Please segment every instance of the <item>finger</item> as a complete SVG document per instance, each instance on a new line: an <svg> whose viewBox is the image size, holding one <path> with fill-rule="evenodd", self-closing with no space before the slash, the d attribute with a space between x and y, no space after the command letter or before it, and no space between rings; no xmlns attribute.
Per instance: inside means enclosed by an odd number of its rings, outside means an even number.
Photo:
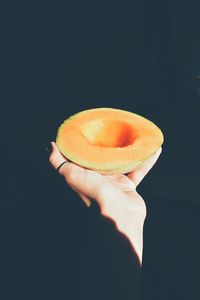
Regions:
<svg viewBox="0 0 200 300"><path fill-rule="evenodd" d="M129 178L134 184L135 182L136 188L139 184L151 169L154 165L158 159L162 151L162 150L161 146L154 155L148 159L146 160L148 161L144 162L144 165L143 165L134 171L128 174L128 178Z"/></svg>
<svg viewBox="0 0 200 300"><path fill-rule="evenodd" d="M90 207L91 205L91 200L88 200L90 199L86 196L80 193L79 194L79 195L87 207Z"/></svg>
<svg viewBox="0 0 200 300"><path fill-rule="evenodd" d="M82 194L97 201L101 201L101 192L104 187L104 181L103 177L99 174L93 171L85 169L75 164L71 163L69 164L64 164L60 171L62 175L63 175L70 186L76 188L77 191Z"/></svg>
<svg viewBox="0 0 200 300"><path fill-rule="evenodd" d="M91 200L86 196L78 192L78 190L74 187L71 186L71 187L80 197L83 201L86 206L89 207L91 206Z"/></svg>
<svg viewBox="0 0 200 300"><path fill-rule="evenodd" d="M98 201L101 197L100 196L101 191L104 185L105 180L104 180L103 176L98 173L81 167L71 162L67 164L64 164L60 170L59 171L60 174L63 175L68 184L74 189L75 188L77 192L84 196L84 200L88 203L89 203L86 199L85 197L92 198ZM51 142L52 148L52 152L50 156L49 160L53 167L56 168L62 163L67 160L66 159L60 152L55 142Z"/></svg>
<svg viewBox="0 0 200 300"><path fill-rule="evenodd" d="M136 189L136 186L134 182L132 181L126 176L119 174L121 175L103 175L111 181L109 182L111 182L116 185L123 191L132 191Z"/></svg>
<svg viewBox="0 0 200 300"><path fill-rule="evenodd" d="M56 169L64 162L67 160L60 152L55 142L51 142L52 151L50 155L49 160L50 164Z"/></svg>

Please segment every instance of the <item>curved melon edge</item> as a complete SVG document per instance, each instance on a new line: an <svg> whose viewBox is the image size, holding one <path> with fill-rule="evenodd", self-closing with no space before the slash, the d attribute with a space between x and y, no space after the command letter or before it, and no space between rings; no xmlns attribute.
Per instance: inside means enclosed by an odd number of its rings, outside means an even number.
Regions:
<svg viewBox="0 0 200 300"><path fill-rule="evenodd" d="M158 146L158 149L152 154L143 160L142 161L134 162L134 164L130 164L125 167L121 169L112 169L108 170L96 169L89 169L95 171L103 175L112 175L127 174L131 172L135 171L139 168L145 164L145 162L155 154L159 148Z"/></svg>
<svg viewBox="0 0 200 300"><path fill-rule="evenodd" d="M158 145L157 149L148 156L141 161L135 161L131 163L123 163L122 161L121 165L116 168L107 167L103 166L100 169L99 167L95 168L91 166L89 162L82 162L68 153L65 152L59 144L59 133L61 129L62 125L63 126L74 118L81 114L91 110L103 110L103 109L123 111L122 109L113 108L109 107L103 107L99 108L94 108L81 111L72 115L63 121L63 122L59 127L56 138L56 143L61 153L68 159L72 162L84 168L95 171L103 175L111 175L124 174L129 173L135 170L139 167L144 164L144 162L154 155L163 143L164 141L164 136L160 128L156 125L150 120L146 119L156 127L158 128L161 133L162 137L162 140L161 145ZM132 112L131 112L126 111L129 113L140 116L142 118L147 119L146 118L142 116Z"/></svg>
<svg viewBox="0 0 200 300"><path fill-rule="evenodd" d="M160 146L150 155L142 160L143 161L134 161L131 163L127 163L121 162L121 165L118 165L117 168L113 168L107 164L107 168L104 166L102 166L102 168L92 166L89 162L81 162L76 156L76 158L62 150L62 147L59 147L59 145L58 146L61 153L62 153L64 157L65 157L73 163L74 163L81 167L97 172L103 175L113 175L130 173L131 172L142 166L146 161L147 160L155 154L160 147ZM57 144L57 142L59 143L59 141L56 141Z"/></svg>

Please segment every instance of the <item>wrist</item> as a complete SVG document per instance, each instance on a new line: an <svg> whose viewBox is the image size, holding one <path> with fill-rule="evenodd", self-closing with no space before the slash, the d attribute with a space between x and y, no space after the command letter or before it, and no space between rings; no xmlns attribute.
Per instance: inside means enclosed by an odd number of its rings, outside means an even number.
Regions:
<svg viewBox="0 0 200 300"><path fill-rule="evenodd" d="M143 244L143 228L146 215L146 207L143 199L131 197L132 198L121 198L109 199L109 201L106 201L107 205L104 205L101 209L101 214L106 217L112 220L115 224L118 231L125 235L131 244L131 245L138 258L141 265L142 260Z"/></svg>

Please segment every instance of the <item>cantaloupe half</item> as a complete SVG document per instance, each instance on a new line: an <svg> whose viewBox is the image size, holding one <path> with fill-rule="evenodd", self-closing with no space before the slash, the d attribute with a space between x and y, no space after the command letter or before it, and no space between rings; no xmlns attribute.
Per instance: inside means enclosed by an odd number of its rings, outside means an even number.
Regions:
<svg viewBox="0 0 200 300"><path fill-rule="evenodd" d="M142 164L151 156L155 153L162 144L164 140L162 131L151 121L138 114L120 109L110 108L95 108L82 111L71 116L65 120L63 124L59 127L56 140L56 143L60 151L66 158L75 163L90 170L94 170L102 174L123 174L128 173L134 170Z"/></svg>

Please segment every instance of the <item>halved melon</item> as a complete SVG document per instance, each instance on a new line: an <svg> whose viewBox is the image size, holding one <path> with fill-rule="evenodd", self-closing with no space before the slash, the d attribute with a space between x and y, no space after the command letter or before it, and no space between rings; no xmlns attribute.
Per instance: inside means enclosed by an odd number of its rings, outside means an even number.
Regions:
<svg viewBox="0 0 200 300"><path fill-rule="evenodd" d="M82 111L71 116L59 127L56 140L57 145L62 154L68 159L77 164L88 169L94 170L102 174L124 174L132 171L142 164L151 156L155 153L162 144L164 140L161 130L151 121L137 114L124 110L112 108L95 108Z"/></svg>

